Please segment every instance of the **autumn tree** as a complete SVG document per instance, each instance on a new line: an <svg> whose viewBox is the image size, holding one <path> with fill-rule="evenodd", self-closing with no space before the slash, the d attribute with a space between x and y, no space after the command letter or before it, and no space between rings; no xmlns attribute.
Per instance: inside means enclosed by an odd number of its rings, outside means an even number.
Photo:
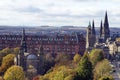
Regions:
<svg viewBox="0 0 120 80"><path fill-rule="evenodd" d="M14 59L15 55L13 54L10 54L6 55L4 58L3 56L2 64L0 68L0 72L4 73L7 69L13 65L14 65Z"/></svg>
<svg viewBox="0 0 120 80"><path fill-rule="evenodd" d="M103 60L104 58L103 51L100 49L93 49L90 53L89 57L90 55L90 61L91 61L93 66L95 66L97 63L98 62Z"/></svg>
<svg viewBox="0 0 120 80"><path fill-rule="evenodd" d="M102 61L96 64L98 65L95 66L94 73L94 80L97 80L103 76L110 75L110 72L112 69L110 65L108 60L106 59Z"/></svg>
<svg viewBox="0 0 120 80"><path fill-rule="evenodd" d="M14 53L14 54L18 55L16 54L19 54L19 51L20 49L21 48L17 47L13 49Z"/></svg>
<svg viewBox="0 0 120 80"><path fill-rule="evenodd" d="M79 63L77 71L77 75L75 76L74 80L89 80L87 79L92 80L93 78L93 76L92 69L93 71L92 67L92 63L90 62L87 54L84 54L84 55L81 59Z"/></svg>
<svg viewBox="0 0 120 80"><path fill-rule="evenodd" d="M23 70L22 67L18 66L12 66L5 72L4 79L5 80L24 80L25 79L25 75Z"/></svg>
<svg viewBox="0 0 120 80"><path fill-rule="evenodd" d="M74 58L73 56L73 60L76 64L79 63L79 62L81 58L80 54L76 53L78 54L75 54Z"/></svg>
<svg viewBox="0 0 120 80"><path fill-rule="evenodd" d="M105 76L103 76L98 80L114 80L113 76L109 75Z"/></svg>
<svg viewBox="0 0 120 80"><path fill-rule="evenodd" d="M56 59L55 58L56 63L61 65L65 65L69 64L69 63L72 59L70 54L65 54L61 53L63 54L57 54Z"/></svg>
<svg viewBox="0 0 120 80"><path fill-rule="evenodd" d="M9 54L13 52L12 51L10 48L4 48L4 49L0 51L0 66L2 63L3 56L4 57Z"/></svg>

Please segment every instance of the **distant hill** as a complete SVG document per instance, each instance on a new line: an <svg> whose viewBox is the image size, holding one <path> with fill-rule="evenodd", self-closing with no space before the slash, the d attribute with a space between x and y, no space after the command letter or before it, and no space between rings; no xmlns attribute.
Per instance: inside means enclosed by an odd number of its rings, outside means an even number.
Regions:
<svg viewBox="0 0 120 80"><path fill-rule="evenodd" d="M86 32L86 27L74 26L63 26L59 27L51 26L29 26L31 27L27 26L0 26L0 34L9 34L7 33L12 34L21 34L23 28L25 28L27 34L37 34L43 32L43 33L47 33L52 32L52 33L56 32L65 31L66 33L69 32L67 33L72 32L79 32L84 34L85 36ZM110 28L111 35L112 34L115 32L119 32L120 35L120 28ZM94 28L96 29L96 33L99 34L99 27Z"/></svg>

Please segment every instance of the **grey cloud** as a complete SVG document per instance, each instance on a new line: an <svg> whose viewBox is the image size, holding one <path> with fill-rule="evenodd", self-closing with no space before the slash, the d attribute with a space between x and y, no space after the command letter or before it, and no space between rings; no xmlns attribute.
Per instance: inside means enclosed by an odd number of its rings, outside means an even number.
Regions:
<svg viewBox="0 0 120 80"><path fill-rule="evenodd" d="M28 6L28 7L16 9L16 11L20 12L24 12L33 13L37 13L44 12L44 10L36 7L30 6Z"/></svg>

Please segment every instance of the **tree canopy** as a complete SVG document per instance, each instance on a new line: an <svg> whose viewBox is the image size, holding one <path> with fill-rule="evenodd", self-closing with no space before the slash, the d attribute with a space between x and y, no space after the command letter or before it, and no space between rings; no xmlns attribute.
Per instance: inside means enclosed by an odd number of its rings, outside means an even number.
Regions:
<svg viewBox="0 0 120 80"><path fill-rule="evenodd" d="M92 63L90 62L87 54L83 54L85 55L82 57L78 66L77 75L74 80L89 80L87 79L92 80L93 78L92 67Z"/></svg>
<svg viewBox="0 0 120 80"><path fill-rule="evenodd" d="M98 63L97 64L94 69L94 79L97 80L102 77L108 75L110 75L110 72L112 69L110 65L108 60L106 59L104 59L104 60Z"/></svg>
<svg viewBox="0 0 120 80"><path fill-rule="evenodd" d="M79 63L79 62L81 58L80 54L77 53L77 55L76 53L73 59L73 60L75 63Z"/></svg>
<svg viewBox="0 0 120 80"><path fill-rule="evenodd" d="M24 72L22 68L23 67L17 66L12 66L5 72L4 79L5 80L24 80L25 77Z"/></svg>
<svg viewBox="0 0 120 80"><path fill-rule="evenodd" d="M93 66L95 66L97 63L98 62L103 60L104 58L103 51L100 49L93 49L90 53L89 57L90 55L90 61L91 61Z"/></svg>
<svg viewBox="0 0 120 80"><path fill-rule="evenodd" d="M14 65L14 59L15 55L13 54L10 54L6 55L4 58L3 56L2 64L0 68L0 72L4 73L7 69L13 65Z"/></svg>

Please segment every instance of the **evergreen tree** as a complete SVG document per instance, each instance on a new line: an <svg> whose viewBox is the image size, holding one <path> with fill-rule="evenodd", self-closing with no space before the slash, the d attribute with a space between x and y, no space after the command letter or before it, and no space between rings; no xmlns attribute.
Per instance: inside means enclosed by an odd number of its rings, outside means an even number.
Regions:
<svg viewBox="0 0 120 80"><path fill-rule="evenodd" d="M92 80L93 78L92 67L92 63L90 62L87 54L85 54L81 59L79 65L78 64L77 74L74 79L75 80Z"/></svg>

